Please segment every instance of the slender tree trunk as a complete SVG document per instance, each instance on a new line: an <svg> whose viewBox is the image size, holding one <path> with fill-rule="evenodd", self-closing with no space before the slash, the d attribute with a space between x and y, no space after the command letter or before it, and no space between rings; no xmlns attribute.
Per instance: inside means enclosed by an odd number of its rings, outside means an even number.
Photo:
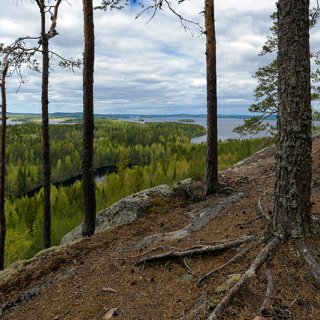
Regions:
<svg viewBox="0 0 320 320"><path fill-rule="evenodd" d="M2 115L1 138L0 163L0 270L4 270L5 239L6 237L6 229L5 206L5 183L6 161L6 76L8 68L8 64L4 69L2 76L1 86L2 108Z"/></svg>
<svg viewBox="0 0 320 320"><path fill-rule="evenodd" d="M50 195L51 173L50 152L49 129L49 116L48 107L49 103L48 99L49 65L49 44L48 37L46 33L46 28L45 5L44 0L40 1L41 27L41 32L42 54L42 96L41 100L42 104L42 146L43 160L44 182L44 209L43 232L43 238L44 248L49 248L51 245L51 208Z"/></svg>
<svg viewBox="0 0 320 320"><path fill-rule="evenodd" d="M206 53L207 75L207 147L206 170L205 180L206 182L206 194L211 194L217 191L218 187L218 143L217 120L217 91L216 58L216 41L215 30L214 7L214 0L205 0L205 17L206 39Z"/></svg>
<svg viewBox="0 0 320 320"><path fill-rule="evenodd" d="M84 198L84 211L85 217L82 232L83 236L91 236L95 231L96 206L93 167L93 150L94 128L93 96L94 68L94 30L93 11L92 0L83 0L84 28L84 51L83 74L83 144L82 167L82 175Z"/></svg>
<svg viewBox="0 0 320 320"><path fill-rule="evenodd" d="M301 237L309 231L311 218L311 208L310 204L311 186L311 105L310 82L310 60L309 37L309 0L278 0L278 13L279 33L278 44L279 84L278 88L279 100L279 128L277 161L275 195L275 202L273 228L276 235L283 237Z"/></svg>

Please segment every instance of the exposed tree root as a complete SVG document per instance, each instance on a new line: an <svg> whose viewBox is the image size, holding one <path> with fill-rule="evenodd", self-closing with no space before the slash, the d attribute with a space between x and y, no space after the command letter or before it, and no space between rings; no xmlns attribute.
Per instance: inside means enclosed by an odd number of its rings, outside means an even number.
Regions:
<svg viewBox="0 0 320 320"><path fill-rule="evenodd" d="M257 205L260 215L264 217L267 221L268 222L270 222L271 218L270 217L266 212L261 204L261 202L262 198L266 195L267 191L267 189L259 198Z"/></svg>
<svg viewBox="0 0 320 320"><path fill-rule="evenodd" d="M164 250L173 250L176 248L172 246L159 246L154 248L153 248L143 253L143 255L148 255L153 253L157 251Z"/></svg>
<svg viewBox="0 0 320 320"><path fill-rule="evenodd" d="M260 220L262 216L261 215L253 219L247 221L241 224L237 225L237 227L243 227L251 224L259 220L259 218Z"/></svg>
<svg viewBox="0 0 320 320"><path fill-rule="evenodd" d="M271 253L275 250L277 246L280 242L279 238L276 237L271 240L268 243L265 247L257 256L247 271L243 275L239 281L232 287L222 300L221 300L206 320L218 320L225 310L230 304L232 300L243 286L248 283L248 282L256 273L256 272L268 258Z"/></svg>
<svg viewBox="0 0 320 320"><path fill-rule="evenodd" d="M298 244L298 248L305 261L314 280L317 287L320 288L320 265L312 253L310 249L305 242L306 241L301 240Z"/></svg>
<svg viewBox="0 0 320 320"><path fill-rule="evenodd" d="M202 319L201 316L201 315L205 309L207 300L207 295L204 291L199 298L193 309L192 309L185 313L184 314L179 320L197 320Z"/></svg>
<svg viewBox="0 0 320 320"><path fill-rule="evenodd" d="M282 304L278 304L274 306L264 312L266 313L261 316L257 316L253 319L256 320L292 320L292 313L290 310L290 306L289 306Z"/></svg>
<svg viewBox="0 0 320 320"><path fill-rule="evenodd" d="M255 218L245 222L237 226L245 226L257 221L258 220L262 218L262 217L269 223L271 220L270 216L267 214L261 203L262 198L266 195L267 191L267 189L259 198L257 204L258 213L259 213L258 217Z"/></svg>
<svg viewBox="0 0 320 320"><path fill-rule="evenodd" d="M264 315L266 315L271 304L271 302L274 290L274 283L271 269L267 269L266 273L267 285L266 294L263 302L260 308L260 313Z"/></svg>
<svg viewBox="0 0 320 320"><path fill-rule="evenodd" d="M196 273L195 272L188 264L186 261L185 257L183 260L183 263L186 268L189 272L190 274L196 277L198 277L200 276Z"/></svg>
<svg viewBox="0 0 320 320"><path fill-rule="evenodd" d="M225 263L211 271L200 278L198 282L198 286L205 280L209 279L208 278L216 273L230 264L239 260L242 258L250 251L256 246L256 243L253 243L243 250L239 252L229 260Z"/></svg>
<svg viewBox="0 0 320 320"><path fill-rule="evenodd" d="M226 197L218 200L218 201L210 199L204 203L204 206L200 210L198 209L190 213L190 214L193 219L194 220L183 228L175 231L165 233L161 233L148 236L141 240L133 243L127 247L120 250L120 252L126 252L143 247L146 245L153 243L158 243L162 241L170 241L182 239L188 236L192 232L198 231L208 224L209 221L218 216L221 211L230 208L234 204L238 202L244 195L243 193L239 193Z"/></svg>
<svg viewBox="0 0 320 320"><path fill-rule="evenodd" d="M272 301L273 297L274 287L275 287L272 273L271 269L267 269L266 274L267 285L265 297L261 306L259 312L262 316L256 316L254 320L263 320L272 319L277 320L277 319L281 320L292 319L291 314L290 307L295 303L296 299L289 306L282 304L276 303L276 305L274 305L274 301Z"/></svg>
<svg viewBox="0 0 320 320"><path fill-rule="evenodd" d="M238 238L230 241L215 245L208 245L193 247L183 251L171 251L161 254L144 257L138 260L136 264L140 264L148 262L153 261L172 258L179 258L201 254L211 253L224 250L231 248L237 247L244 243L252 241L257 238L254 236L246 236L248 237Z"/></svg>
<svg viewBox="0 0 320 320"><path fill-rule="evenodd" d="M212 313L207 318L207 320L216 320L220 319L225 310L229 307L235 297L244 286L254 277L256 273L267 260L270 255L275 251L281 240L275 236L260 252L247 270L240 279L228 292L224 297L216 306ZM289 307L282 304L275 305L273 298L274 288L275 286L271 269L267 269L266 274L267 287L265 296L258 313L262 316L256 316L256 319L264 319L268 318L277 319L291 319L292 314L290 310L291 304ZM304 240L300 240L297 244L297 248L303 257L308 267L317 287L320 287L320 265ZM238 253L224 264L211 271L198 280L198 285L212 275L216 273L230 264L244 257L257 244L253 243ZM202 304L201 308L197 307L191 314L197 313L205 307Z"/></svg>

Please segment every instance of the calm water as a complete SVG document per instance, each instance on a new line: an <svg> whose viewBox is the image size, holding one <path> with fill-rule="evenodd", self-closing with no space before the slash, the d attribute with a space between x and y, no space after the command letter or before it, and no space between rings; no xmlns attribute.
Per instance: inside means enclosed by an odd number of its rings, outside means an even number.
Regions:
<svg viewBox="0 0 320 320"><path fill-rule="evenodd" d="M218 118L218 137L220 140L233 139L241 139L255 137L263 137L268 135L268 132L260 132L256 135L252 136L249 135L245 136L241 136L240 134L233 132L234 128L242 124L243 124L243 119L231 118ZM179 117L175 116L152 117L136 116L131 116L124 119L120 118L119 121L126 121L142 123L151 122L180 122L181 119L186 119L193 120L192 124L198 124L206 128L207 128L207 120L205 116L201 117L193 117L188 115ZM207 137L206 135L194 138L191 142L197 143L206 142ZM11 121L10 118L7 122L8 125L13 124L20 124L23 122L17 121ZM51 120L49 124L60 124L60 122L56 120ZM269 120L270 124L276 125L276 120Z"/></svg>
<svg viewBox="0 0 320 320"><path fill-rule="evenodd" d="M16 120L18 121L13 121L9 119L8 119L6 123L8 124L6 125L15 125L27 123L31 123L33 122L26 121L22 121ZM72 123L64 123L63 121L55 120L49 120L49 123L52 124L74 124ZM40 120L36 123L41 124L41 120ZM0 119L0 123L1 125L1 121Z"/></svg>
<svg viewBox="0 0 320 320"><path fill-rule="evenodd" d="M240 134L233 132L234 128L242 124L243 124L243 119L231 118L218 118L218 137L220 140L233 139L241 139L255 137L263 137L268 135L268 132L261 132L256 135L252 136L248 135L246 136L241 136ZM127 121L138 122L142 123L149 122L178 122L182 119L189 119L195 121L191 123L202 125L201 126L207 128L207 121L206 117L195 117L189 116L173 117L175 116L169 117L143 117L133 116L124 120ZM206 142L207 136L206 135L192 139L192 142L197 143ZM269 120L268 122L276 126L276 120Z"/></svg>

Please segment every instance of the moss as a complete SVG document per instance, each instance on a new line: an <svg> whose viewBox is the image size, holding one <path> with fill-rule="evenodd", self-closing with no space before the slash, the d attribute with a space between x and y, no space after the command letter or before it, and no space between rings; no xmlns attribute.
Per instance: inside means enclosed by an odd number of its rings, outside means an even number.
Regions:
<svg viewBox="0 0 320 320"><path fill-rule="evenodd" d="M178 206L180 204L181 200L177 198L173 201L173 196L172 198L166 197L157 196L153 201L153 202L149 209L148 209L146 214L154 214L163 213L170 209L171 209Z"/></svg>
<svg viewBox="0 0 320 320"><path fill-rule="evenodd" d="M224 292L228 290L241 279L242 275L243 274L230 274L229 276L228 274L226 281L219 286L215 289L215 292L218 293Z"/></svg>
<svg viewBox="0 0 320 320"><path fill-rule="evenodd" d="M217 297L215 298L210 299L210 302L209 300L206 307L207 311L213 311L220 301L221 299Z"/></svg>

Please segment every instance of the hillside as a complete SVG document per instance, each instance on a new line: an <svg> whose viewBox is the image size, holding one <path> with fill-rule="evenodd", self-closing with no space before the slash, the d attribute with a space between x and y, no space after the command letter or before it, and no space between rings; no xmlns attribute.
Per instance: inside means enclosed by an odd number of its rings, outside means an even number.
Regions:
<svg viewBox="0 0 320 320"><path fill-rule="evenodd" d="M270 147L229 169L219 172L222 186L220 194L206 198L200 197L204 181L195 181L183 196L171 195L168 199L155 201L145 217L114 229L100 232L91 238L78 241L40 254L31 261L18 263L0 274L0 295L3 319L141 319L204 319L248 268L264 245L263 238L268 222L261 213L261 207L268 215L272 215L274 178L274 147ZM316 319L320 319L320 295L297 249L290 241L283 246L259 271L257 275L239 293L224 314L223 319ZM320 139L316 138L313 147L313 214L320 219ZM191 250L185 257L170 257L149 262L136 263L142 258L171 251L171 255L186 248ZM235 239L235 243L212 253L196 254L196 250L209 248L203 246L224 243ZM266 288L266 273L270 275L272 269L274 287L265 304ZM309 239L309 244L315 254L319 256L320 238ZM263 304L265 317L257 317ZM214 270L214 274L200 281L202 277Z"/></svg>

